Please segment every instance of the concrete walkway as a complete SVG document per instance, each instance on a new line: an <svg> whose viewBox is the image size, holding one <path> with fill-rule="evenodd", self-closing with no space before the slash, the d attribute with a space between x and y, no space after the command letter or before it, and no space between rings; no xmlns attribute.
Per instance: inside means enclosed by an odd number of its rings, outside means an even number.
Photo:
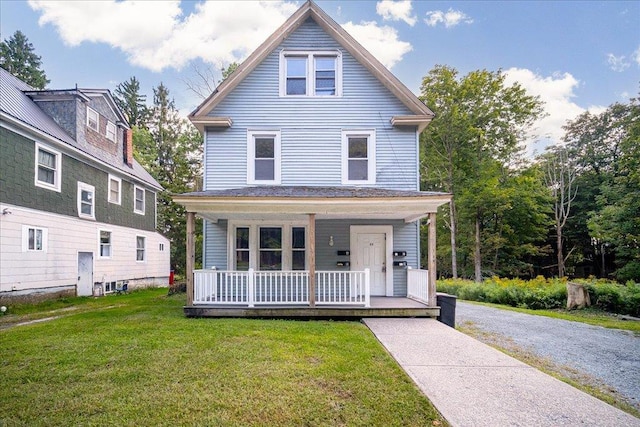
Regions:
<svg viewBox="0 0 640 427"><path fill-rule="evenodd" d="M640 427L640 420L490 347L433 319L417 319L373 318L362 320L452 426L534 426L541 427L572 426L613 426Z"/></svg>

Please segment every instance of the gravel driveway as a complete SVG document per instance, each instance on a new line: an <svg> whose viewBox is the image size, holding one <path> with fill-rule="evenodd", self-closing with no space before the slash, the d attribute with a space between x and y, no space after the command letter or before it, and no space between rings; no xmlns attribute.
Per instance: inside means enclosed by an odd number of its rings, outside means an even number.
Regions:
<svg viewBox="0 0 640 427"><path fill-rule="evenodd" d="M603 328L582 323L520 313L457 301L456 310L456 325L463 326L467 324L487 332L507 338L518 346L547 359L558 365L567 366L596 379L624 397L627 402L640 410L640 336L636 336L632 332Z"/></svg>

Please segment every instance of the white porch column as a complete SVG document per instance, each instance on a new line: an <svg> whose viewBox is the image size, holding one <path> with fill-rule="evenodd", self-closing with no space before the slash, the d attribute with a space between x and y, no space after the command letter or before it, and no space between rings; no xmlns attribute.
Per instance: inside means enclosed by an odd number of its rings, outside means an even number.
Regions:
<svg viewBox="0 0 640 427"><path fill-rule="evenodd" d="M186 212L186 282L187 302L187 306L193 306L194 286L194 277L195 255L195 212Z"/></svg>
<svg viewBox="0 0 640 427"><path fill-rule="evenodd" d="M437 305L436 298L436 281L437 277L436 264L436 213L429 213L428 240L428 305L434 307Z"/></svg>
<svg viewBox="0 0 640 427"><path fill-rule="evenodd" d="M316 259L315 250L316 244L315 221L315 214L309 214L309 254L308 258L309 262L309 303L311 307L315 307L316 279L315 275L316 271Z"/></svg>

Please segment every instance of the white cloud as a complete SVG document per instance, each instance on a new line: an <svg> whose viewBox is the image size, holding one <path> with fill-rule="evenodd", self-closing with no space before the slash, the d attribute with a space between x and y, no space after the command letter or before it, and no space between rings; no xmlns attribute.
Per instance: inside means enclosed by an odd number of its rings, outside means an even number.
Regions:
<svg viewBox="0 0 640 427"><path fill-rule="evenodd" d="M224 64L242 60L262 42L297 9L297 5L286 1L264 2L245 2L215 1L196 4L194 12L184 18L179 1L143 2L98 1L94 2L54 2L38 0L30 0L31 8L41 13L39 25L52 24L66 43L74 47L84 42L105 43L126 53L131 63L154 71L160 71L169 67L179 69L195 58L199 58L218 67Z"/></svg>
<svg viewBox="0 0 640 427"><path fill-rule="evenodd" d="M473 19L468 16L464 13L458 10L454 10L450 8L446 13L440 10L426 12L426 17L424 21L428 25L434 27L441 23L447 28L453 27L458 25L462 23L469 24L473 23Z"/></svg>
<svg viewBox="0 0 640 427"><path fill-rule="evenodd" d="M640 67L640 47L638 47L638 48L632 55L632 60L638 64Z"/></svg>
<svg viewBox="0 0 640 427"><path fill-rule="evenodd" d="M626 70L630 65L630 64L626 59L625 55L616 56L610 52L607 56L607 61L611 69L612 70L618 72L622 72Z"/></svg>
<svg viewBox="0 0 640 427"><path fill-rule="evenodd" d="M537 74L530 70L518 68L511 68L505 71L505 85L511 85L517 81L530 95L537 96L545 103L543 107L547 115L536 123L533 132L537 137L527 141L527 151L530 156L535 151L541 152L544 147L534 147L535 140L541 140L546 145L553 143L560 143L564 134L562 127L568 120L572 120L586 110L572 101L575 96L574 91L581 83L569 73L556 73L547 77ZM602 107L595 106L588 109L592 112L601 111Z"/></svg>
<svg viewBox="0 0 640 427"><path fill-rule="evenodd" d="M416 16L412 14L412 5L410 0L395 1L389 0L381 0L376 5L376 11L384 20L403 21L409 25L414 26L417 20Z"/></svg>
<svg viewBox="0 0 640 427"><path fill-rule="evenodd" d="M401 60L406 53L410 52L413 48L410 43L399 40L397 30L388 26L380 26L375 22L363 22L359 24L355 24L350 21L342 25L344 29L356 39L360 43L384 65L390 69Z"/></svg>

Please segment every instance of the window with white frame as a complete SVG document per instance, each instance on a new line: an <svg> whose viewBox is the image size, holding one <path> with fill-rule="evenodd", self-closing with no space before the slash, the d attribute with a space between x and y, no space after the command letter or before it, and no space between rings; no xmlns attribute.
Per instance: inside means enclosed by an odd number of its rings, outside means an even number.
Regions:
<svg viewBox="0 0 640 427"><path fill-rule="evenodd" d="M77 205L78 213L79 217L91 219L95 219L95 191L94 187L85 183L78 182L77 197Z"/></svg>
<svg viewBox="0 0 640 427"><path fill-rule="evenodd" d="M87 114L86 112L87 120L87 127L97 132L99 131L99 117L98 112L87 106Z"/></svg>
<svg viewBox="0 0 640 427"><path fill-rule="evenodd" d="M251 184L279 184L281 179L281 152L280 131L248 131L248 148L247 157L248 161L247 168L247 182Z"/></svg>
<svg viewBox="0 0 640 427"><path fill-rule="evenodd" d="M51 149L41 144L37 143L35 145L35 185L39 187L45 188L59 192L61 188L61 164L62 156L60 152Z"/></svg>
<svg viewBox="0 0 640 427"><path fill-rule="evenodd" d="M250 234L250 227L236 227L235 232L235 255L234 266L236 271L247 271L250 266L250 242L249 238Z"/></svg>
<svg viewBox="0 0 640 427"><path fill-rule="evenodd" d="M121 205L121 179L111 175L109 175L108 180L109 180L108 187L108 199L109 203Z"/></svg>
<svg viewBox="0 0 640 427"><path fill-rule="evenodd" d="M106 130L106 138L114 142L116 142L116 126L113 122L107 121Z"/></svg>
<svg viewBox="0 0 640 427"><path fill-rule="evenodd" d="M136 261L140 262L144 262L146 259L146 238L143 236L136 236Z"/></svg>
<svg viewBox="0 0 640 427"><path fill-rule="evenodd" d="M22 252L47 252L47 239L48 229L46 228L36 226L22 225Z"/></svg>
<svg viewBox="0 0 640 427"><path fill-rule="evenodd" d="M280 96L298 96L328 97L341 96L342 92L342 58L339 51L282 51L280 58Z"/></svg>
<svg viewBox="0 0 640 427"><path fill-rule="evenodd" d="M342 184L371 184L375 183L376 177L375 144L375 131L371 130L367 130L361 131L356 130L352 131L342 131Z"/></svg>
<svg viewBox="0 0 640 427"><path fill-rule="evenodd" d="M285 224L271 224L257 223L251 224L239 223L231 225L229 231L231 248L230 253L232 258L229 263L236 271L245 271L251 268L263 271L288 270L306 270L307 262L307 242L306 227L302 224L291 223Z"/></svg>
<svg viewBox="0 0 640 427"><path fill-rule="evenodd" d="M99 254L100 258L110 258L112 255L112 232L105 230L99 230L99 242L100 240Z"/></svg>
<svg viewBox="0 0 640 427"><path fill-rule="evenodd" d="M145 214L145 191L143 187L134 186L134 212L138 214Z"/></svg>

